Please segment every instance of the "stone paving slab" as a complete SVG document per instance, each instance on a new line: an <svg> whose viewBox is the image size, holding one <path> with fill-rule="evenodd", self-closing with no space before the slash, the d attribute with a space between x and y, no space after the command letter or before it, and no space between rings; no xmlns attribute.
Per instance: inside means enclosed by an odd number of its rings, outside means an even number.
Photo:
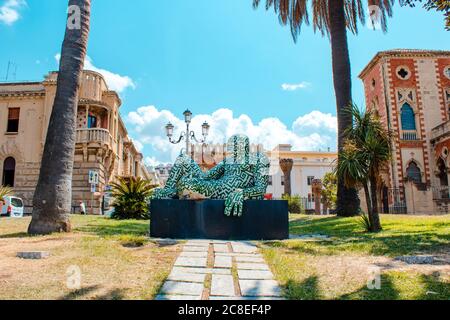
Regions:
<svg viewBox="0 0 450 320"><path fill-rule="evenodd" d="M241 280L272 280L273 276L272 272L268 271L258 270L239 270L238 268L238 278Z"/></svg>
<svg viewBox="0 0 450 320"><path fill-rule="evenodd" d="M281 297L281 290L276 281L272 280L239 280L240 289L243 296L252 297L264 296L265 297Z"/></svg>
<svg viewBox="0 0 450 320"><path fill-rule="evenodd" d="M218 256L224 256L241 257L257 258L261 258L262 260L262 255L258 253L232 253L216 252L215 255Z"/></svg>
<svg viewBox="0 0 450 320"><path fill-rule="evenodd" d="M201 300L202 296L200 295L195 296L177 295L158 295L155 299L155 300L162 301L172 300L175 301L181 301L185 300L192 301Z"/></svg>
<svg viewBox="0 0 450 320"><path fill-rule="evenodd" d="M203 284L195 283L191 283L171 281L166 281L163 286L161 290L161 294L162 293L170 295L178 295L195 296L202 295L204 287L204 285Z"/></svg>
<svg viewBox="0 0 450 320"><path fill-rule="evenodd" d="M237 255L236 257L235 255L236 262L241 263L265 263L264 258L263 260L262 256L249 256Z"/></svg>
<svg viewBox="0 0 450 320"><path fill-rule="evenodd" d="M234 282L233 277L232 275L213 275L212 278L211 287L211 291L210 295L213 296L235 296Z"/></svg>
<svg viewBox="0 0 450 320"><path fill-rule="evenodd" d="M237 269L240 270L257 270L270 271L269 267L264 263L237 263Z"/></svg>
<svg viewBox="0 0 450 320"><path fill-rule="evenodd" d="M224 256L216 256L214 260L214 267L217 268L232 268L232 257Z"/></svg>
<svg viewBox="0 0 450 320"><path fill-rule="evenodd" d="M257 248L255 245L243 244L239 244L232 244L233 252L238 253L256 253L258 249Z"/></svg>
<svg viewBox="0 0 450 320"><path fill-rule="evenodd" d="M207 265L207 258L196 258L194 257L190 258L184 257L180 257L176 260L175 265L176 266L195 267L206 267Z"/></svg>
<svg viewBox="0 0 450 320"><path fill-rule="evenodd" d="M217 252L228 253L229 251L228 245L224 244L214 244L214 252Z"/></svg>
<svg viewBox="0 0 450 320"><path fill-rule="evenodd" d="M172 271L170 275L168 276L167 280L170 281L186 282L199 283L203 284L205 282L206 274L194 273L186 273L182 272Z"/></svg>
<svg viewBox="0 0 450 320"><path fill-rule="evenodd" d="M204 274L220 274L227 275L231 274L231 269L207 268L191 267L179 267L175 266L172 271L173 272L183 273Z"/></svg>
<svg viewBox="0 0 450 320"><path fill-rule="evenodd" d="M197 246L185 246L183 250L185 252L206 252L209 250L205 247Z"/></svg>
<svg viewBox="0 0 450 320"><path fill-rule="evenodd" d="M180 257L192 257L207 258L208 254L207 252L199 252L183 251L182 253L181 251Z"/></svg>

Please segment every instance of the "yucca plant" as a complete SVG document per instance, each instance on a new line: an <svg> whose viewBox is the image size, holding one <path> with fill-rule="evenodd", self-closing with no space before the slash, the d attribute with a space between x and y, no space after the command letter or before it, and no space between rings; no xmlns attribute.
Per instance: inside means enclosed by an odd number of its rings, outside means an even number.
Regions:
<svg viewBox="0 0 450 320"><path fill-rule="evenodd" d="M4 199L4 197L11 195L13 190L9 187L0 186L0 201L3 201Z"/></svg>
<svg viewBox="0 0 450 320"><path fill-rule="evenodd" d="M354 120L352 127L346 129L345 133L348 139L341 154L341 157L336 170L338 176L342 178L347 186L363 187L365 193L370 223L370 232L377 232L382 230L378 211L378 201L377 192L380 181L380 173L388 162L391 156L391 133L385 129L378 116L372 111L362 111L357 106L353 105L346 108L346 112L351 113Z"/></svg>
<svg viewBox="0 0 450 320"><path fill-rule="evenodd" d="M358 222L359 224L365 231L370 232L371 232L371 224L369 216L364 212L361 212Z"/></svg>
<svg viewBox="0 0 450 320"><path fill-rule="evenodd" d="M112 189L112 195L115 199L113 205L115 210L111 217L111 218L120 220L131 219L148 219L150 218L149 214L148 201L155 187L147 181L140 178L136 178L119 178L117 183L111 183Z"/></svg>

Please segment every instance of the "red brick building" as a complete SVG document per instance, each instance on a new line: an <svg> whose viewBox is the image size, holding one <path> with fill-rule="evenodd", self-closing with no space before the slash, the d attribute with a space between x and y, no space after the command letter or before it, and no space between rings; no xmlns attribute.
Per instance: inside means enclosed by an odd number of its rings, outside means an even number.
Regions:
<svg viewBox="0 0 450 320"><path fill-rule="evenodd" d="M383 212L421 214L448 212L449 195L450 149L450 51L410 50L392 50L378 53L363 70L360 76L364 84L367 108L376 110L387 127L394 133L393 156L391 164L382 174L383 183L380 191L380 207Z"/></svg>

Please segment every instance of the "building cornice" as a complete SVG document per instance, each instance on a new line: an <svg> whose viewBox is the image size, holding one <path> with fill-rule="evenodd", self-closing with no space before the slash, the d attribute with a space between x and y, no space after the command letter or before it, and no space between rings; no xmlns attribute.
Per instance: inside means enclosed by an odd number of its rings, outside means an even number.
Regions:
<svg viewBox="0 0 450 320"><path fill-rule="evenodd" d="M386 58L446 58L450 58L450 51L440 50L431 50L409 49L395 49L391 50L378 52L365 68L363 69L359 75L359 79L363 79L381 59Z"/></svg>
<svg viewBox="0 0 450 320"><path fill-rule="evenodd" d="M45 97L45 91L11 91L9 92L0 92L0 98L26 98L41 97Z"/></svg>

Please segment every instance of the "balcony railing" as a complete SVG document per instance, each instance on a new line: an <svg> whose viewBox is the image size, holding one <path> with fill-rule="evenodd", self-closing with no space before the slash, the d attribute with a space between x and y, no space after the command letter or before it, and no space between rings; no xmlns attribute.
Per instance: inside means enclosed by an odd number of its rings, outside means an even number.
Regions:
<svg viewBox="0 0 450 320"><path fill-rule="evenodd" d="M432 186L433 196L433 200L443 200L450 201L450 187L448 186L434 186L433 188Z"/></svg>
<svg viewBox="0 0 450 320"><path fill-rule="evenodd" d="M403 130L402 133L402 140L410 141L414 141L419 140L418 138L417 131L415 130Z"/></svg>
<svg viewBox="0 0 450 320"><path fill-rule="evenodd" d="M431 136L431 140L435 140L440 137L448 135L450 132L450 121L447 121L438 126L433 129L432 128Z"/></svg>
<svg viewBox="0 0 450 320"><path fill-rule="evenodd" d="M76 136L76 143L93 143L108 144L111 148L112 146L112 137L107 129L95 128L93 129L77 129Z"/></svg>

